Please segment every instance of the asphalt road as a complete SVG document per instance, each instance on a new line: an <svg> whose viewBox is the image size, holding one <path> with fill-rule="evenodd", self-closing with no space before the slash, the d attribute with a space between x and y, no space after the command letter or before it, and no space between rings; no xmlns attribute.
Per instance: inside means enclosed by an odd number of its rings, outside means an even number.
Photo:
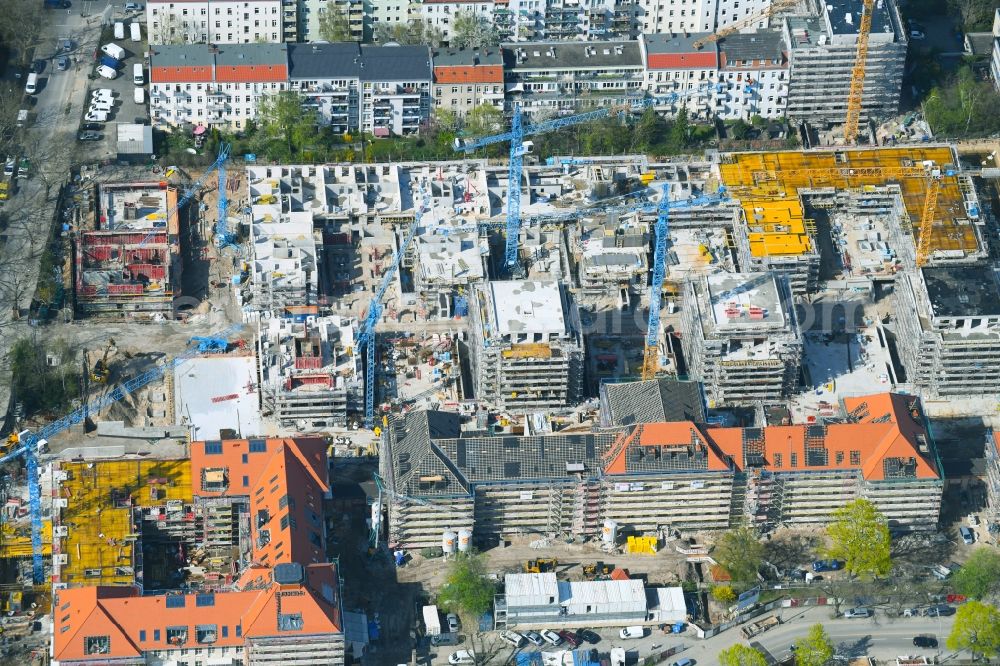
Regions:
<svg viewBox="0 0 1000 666"><path fill-rule="evenodd" d="M19 180L17 193L6 203L5 210L10 218L5 241L0 252L0 388L0 415L6 415L10 400L10 370L7 356L13 343L31 332L27 320L14 318L15 307L24 311L29 306L37 283L39 262L55 213L56 199L60 186L68 177L78 124L84 99L91 55L96 46L100 31L99 15L80 16L80 9L46 11L47 25L36 48L36 58L46 59L46 66L40 77L44 85L37 94L33 120L24 131L19 142L32 162L33 172L29 178ZM58 71L52 59L60 37L70 37L77 44L74 52L81 64L66 71ZM83 2L95 11L103 9L105 3Z"/></svg>

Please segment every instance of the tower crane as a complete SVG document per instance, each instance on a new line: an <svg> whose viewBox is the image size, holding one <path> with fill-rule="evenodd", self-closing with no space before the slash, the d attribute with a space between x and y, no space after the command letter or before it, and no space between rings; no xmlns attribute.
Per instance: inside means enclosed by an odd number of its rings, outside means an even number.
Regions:
<svg viewBox="0 0 1000 666"><path fill-rule="evenodd" d="M669 194L669 185L663 185L663 193L657 208L658 215L655 230L655 239L647 331L643 358L642 379L646 380L654 378L659 369L659 356L658 345L661 299L666 270L666 254L669 226L669 210L687 208L721 203L727 200L726 194L705 195L684 200L670 201Z"/></svg>
<svg viewBox="0 0 1000 666"><path fill-rule="evenodd" d="M519 266L518 257L520 224L520 211L521 184L523 176L523 156L531 151L532 143L524 141L524 137L549 132L616 114L640 112L646 108L669 104L719 88L719 84L709 84L688 90L634 100L622 105L610 106L563 118L559 118L526 125L523 121L521 106L515 103L509 131L498 134L469 140L455 138L454 150L468 153L483 147L499 143L509 143L508 196L505 227L506 235L504 268L510 272L516 272Z"/></svg>
<svg viewBox="0 0 1000 666"><path fill-rule="evenodd" d="M188 186L175 206L168 210L165 219L169 222L170 217L178 212L204 187L204 183L215 170L220 169L220 212L224 212L222 206L225 199L225 187L224 164L229 159L231 147L229 143L221 143L216 160L200 176L195 182ZM139 248L144 246L159 230L152 230L139 244ZM224 221L225 217L223 213L219 218Z"/></svg>
<svg viewBox="0 0 1000 666"><path fill-rule="evenodd" d="M382 300L388 288L398 271L401 260L407 251L421 222L422 216L426 211L423 185L421 184L414 199L414 218L402 242L370 303L367 314L358 334L358 349L364 348L366 355L365 382L365 427L371 429L374 424L374 396L376 376L375 359L375 327L379 323L383 309Z"/></svg>
<svg viewBox="0 0 1000 666"><path fill-rule="evenodd" d="M235 246L235 236L229 231L227 223L228 199L226 190L227 184L227 175L225 165L227 159L217 159L218 181L216 240L217 247L221 249L230 246ZM231 150L230 144L224 142L220 147L219 154L228 157Z"/></svg>
<svg viewBox="0 0 1000 666"><path fill-rule="evenodd" d="M44 572L42 534L42 518L38 469L38 454L44 451L49 439L82 422L89 416L121 400L126 396L173 371L181 364L200 354L199 349L190 349L161 365L157 365L143 373L123 383L104 395L34 432L25 431L19 435L17 447L0 458L0 465L23 457L25 461L29 491L32 555L32 577L35 585L44 584ZM219 337L225 337L239 329L241 325L235 325L215 335Z"/></svg>
<svg viewBox="0 0 1000 666"><path fill-rule="evenodd" d="M855 61L852 70L847 103L847 112L844 130L844 138L847 143L854 143L857 139L863 94L868 46L875 0L863 0L862 15L858 33Z"/></svg>
<svg viewBox="0 0 1000 666"><path fill-rule="evenodd" d="M747 16L695 41L693 45L696 49L700 49L708 43L716 41L726 36L749 26L756 21L767 18L776 13L783 10L789 9L799 4L800 0L772 0L771 4L763 9L748 15Z"/></svg>

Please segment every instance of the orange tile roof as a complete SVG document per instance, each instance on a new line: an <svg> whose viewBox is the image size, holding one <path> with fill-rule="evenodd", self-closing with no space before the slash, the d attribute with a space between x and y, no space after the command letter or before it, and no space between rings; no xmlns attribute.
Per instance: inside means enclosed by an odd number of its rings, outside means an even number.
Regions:
<svg viewBox="0 0 1000 666"><path fill-rule="evenodd" d="M440 84L492 83L503 83L504 78L502 65L481 65L473 66L435 66L433 71L435 83Z"/></svg>
<svg viewBox="0 0 1000 666"><path fill-rule="evenodd" d="M318 478L325 478L327 463L327 444L322 438L310 437L290 438L223 440L210 441L211 449L221 453L207 453L205 441L195 441L191 443L192 488L194 497L216 497L249 495L264 468L270 461L273 453L288 445L294 446L313 469ZM203 486L205 470L225 468L228 481L228 489L220 491L205 490Z"/></svg>

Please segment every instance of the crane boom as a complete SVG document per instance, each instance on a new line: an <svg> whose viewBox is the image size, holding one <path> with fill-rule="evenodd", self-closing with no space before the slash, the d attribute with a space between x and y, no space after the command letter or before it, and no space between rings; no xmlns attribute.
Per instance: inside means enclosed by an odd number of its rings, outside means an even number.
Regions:
<svg viewBox="0 0 1000 666"><path fill-rule="evenodd" d="M847 112L844 130L844 138L847 143L853 143L857 140L863 96L868 46L875 0L863 0L863 10L857 40L857 47L854 65L852 69L850 85L847 102Z"/></svg>
<svg viewBox="0 0 1000 666"><path fill-rule="evenodd" d="M65 416L43 427L36 433L27 433L22 436L16 449L0 458L1 464L25 457L29 495L32 553L32 575L34 584L44 584L44 571L42 537L42 519L37 455L49 439L82 422L91 414L95 414L137 390L173 371L176 367L200 353L198 349L191 349L160 365L156 366L116 387L111 391ZM215 335L223 338L242 327L241 325L234 325Z"/></svg>
<svg viewBox="0 0 1000 666"><path fill-rule="evenodd" d="M692 45L698 50L708 43L716 41L728 35L738 31L763 18L768 18L775 13L782 10L791 8L799 3L799 0L773 0L770 5L739 20L725 26L719 29L715 32L705 36L695 41Z"/></svg>
<svg viewBox="0 0 1000 666"><path fill-rule="evenodd" d="M231 149L230 144L223 142L220 146L219 155L221 159L217 158L218 182L216 234L216 245L221 248L234 244L234 235L229 232L227 223L228 199L226 190L227 186L227 176L225 165Z"/></svg>

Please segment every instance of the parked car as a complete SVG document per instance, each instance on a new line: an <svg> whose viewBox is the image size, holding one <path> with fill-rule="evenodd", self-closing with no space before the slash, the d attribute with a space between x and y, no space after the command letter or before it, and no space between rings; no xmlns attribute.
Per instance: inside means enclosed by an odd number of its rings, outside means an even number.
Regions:
<svg viewBox="0 0 1000 666"><path fill-rule="evenodd" d="M956 609L954 607L944 604L939 604L929 607L924 613L925 616L934 617L950 616L956 613Z"/></svg>
<svg viewBox="0 0 1000 666"><path fill-rule="evenodd" d="M525 639L534 645L539 646L543 645L544 642L540 634L534 631L526 631L523 635Z"/></svg>
<svg viewBox="0 0 1000 666"><path fill-rule="evenodd" d="M27 178L30 172L31 166L29 159L25 157L22 157L19 163L17 174L17 178Z"/></svg>
<svg viewBox="0 0 1000 666"><path fill-rule="evenodd" d="M598 644L601 640L600 635L588 629L580 629L576 631L576 635L580 640L582 642L586 642L592 644Z"/></svg>
<svg viewBox="0 0 1000 666"><path fill-rule="evenodd" d="M857 607L846 610L843 615L844 618L867 618L872 617L873 613L871 609L863 607Z"/></svg>
<svg viewBox="0 0 1000 666"><path fill-rule="evenodd" d="M969 527L961 526L959 530L960 535L966 545L972 545L975 541L975 536L973 531Z"/></svg>
<svg viewBox="0 0 1000 666"><path fill-rule="evenodd" d="M629 627L625 627L620 630L619 635L621 639L640 639L644 637L645 631L642 626L631 626Z"/></svg>
<svg viewBox="0 0 1000 666"><path fill-rule="evenodd" d="M500 639L516 648L522 647L524 645L525 641L524 637L520 634L513 631L507 630L500 633Z"/></svg>
<svg viewBox="0 0 1000 666"><path fill-rule="evenodd" d="M695 662L693 659L688 658L684 658L672 663L672 666L694 666Z"/></svg>
<svg viewBox="0 0 1000 666"><path fill-rule="evenodd" d="M107 88L99 88L91 91L92 98L102 97L106 97L111 98L114 96L114 90Z"/></svg>
<svg viewBox="0 0 1000 666"><path fill-rule="evenodd" d="M462 664L474 664L476 658L474 652L469 650L459 650L449 656L448 660L449 664L455 665Z"/></svg>
<svg viewBox="0 0 1000 666"><path fill-rule="evenodd" d="M74 42L68 38L64 38L60 40L59 45L60 49L65 52L69 52L73 50L74 46Z"/></svg>
<svg viewBox="0 0 1000 666"><path fill-rule="evenodd" d="M69 66L69 58L66 56L59 56L56 60L57 71L66 71Z"/></svg>
<svg viewBox="0 0 1000 666"><path fill-rule="evenodd" d="M437 635L431 636L430 643L433 646L454 646L460 644L461 640L458 634L454 633L443 633Z"/></svg>
<svg viewBox="0 0 1000 666"><path fill-rule="evenodd" d="M978 526L980 522L978 515L974 513L970 513L967 518L969 525L973 527Z"/></svg>
<svg viewBox="0 0 1000 666"><path fill-rule="evenodd" d="M915 647L926 648L938 648L938 641L935 636L927 635L918 635L913 638L913 644Z"/></svg>
<svg viewBox="0 0 1000 666"><path fill-rule="evenodd" d="M124 11L128 12L130 11L134 11L138 12L143 10L143 5L139 3L133 2L126 2L124 5Z"/></svg>
<svg viewBox="0 0 1000 666"><path fill-rule="evenodd" d="M17 162L15 157L9 157L5 164L4 169L4 176L8 177L12 176L15 172L17 166Z"/></svg>
<svg viewBox="0 0 1000 666"><path fill-rule="evenodd" d="M902 613L903 617L917 617L921 615L920 609L915 607L911 607L913 608L908 608L904 609Z"/></svg>
<svg viewBox="0 0 1000 666"><path fill-rule="evenodd" d="M111 80L115 79L118 75L118 71L105 65L99 65L96 70L97 74L102 77Z"/></svg>
<svg viewBox="0 0 1000 666"><path fill-rule="evenodd" d="M572 648L580 646L581 640L577 634L571 631L565 630L558 631L558 636Z"/></svg>
<svg viewBox="0 0 1000 666"><path fill-rule="evenodd" d="M454 633L458 632L460 627L459 619L457 615L453 613L449 613L446 617L449 632Z"/></svg>
<svg viewBox="0 0 1000 666"><path fill-rule="evenodd" d="M910 40L925 40L925 35L922 31L918 30L910 30Z"/></svg>
<svg viewBox="0 0 1000 666"><path fill-rule="evenodd" d="M540 632L540 634L543 640L552 645L556 646L560 645L563 641L562 637L554 631L548 630L544 630Z"/></svg>
<svg viewBox="0 0 1000 666"><path fill-rule="evenodd" d="M842 569L843 563L834 559L830 559L828 560L817 560L812 563L812 568L814 572L835 571Z"/></svg>
<svg viewBox="0 0 1000 666"><path fill-rule="evenodd" d="M79 128L83 131L104 131L104 125L100 123L85 123Z"/></svg>
<svg viewBox="0 0 1000 666"><path fill-rule="evenodd" d="M108 113L101 111L91 110L84 116L84 120L90 122L106 122L108 118Z"/></svg>

